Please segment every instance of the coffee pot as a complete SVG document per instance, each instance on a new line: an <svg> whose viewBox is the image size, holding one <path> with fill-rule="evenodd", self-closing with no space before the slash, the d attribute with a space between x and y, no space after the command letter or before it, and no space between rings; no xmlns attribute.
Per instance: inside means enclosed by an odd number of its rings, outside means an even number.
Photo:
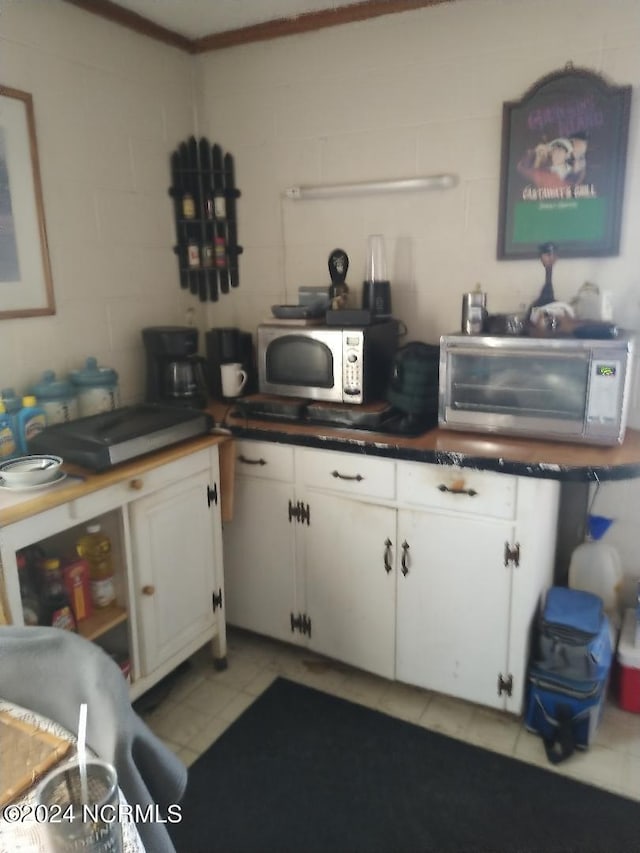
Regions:
<svg viewBox="0 0 640 853"><path fill-rule="evenodd" d="M198 355L198 330L194 327L166 326L168 327L149 327L141 330L147 358L147 374L146 401L198 408L203 408L207 405L208 399L204 374L204 359Z"/></svg>
<svg viewBox="0 0 640 853"><path fill-rule="evenodd" d="M204 359L198 356L191 356L184 359L167 361L165 368L165 380L164 385L167 397L186 400L202 397L206 385L203 371Z"/></svg>

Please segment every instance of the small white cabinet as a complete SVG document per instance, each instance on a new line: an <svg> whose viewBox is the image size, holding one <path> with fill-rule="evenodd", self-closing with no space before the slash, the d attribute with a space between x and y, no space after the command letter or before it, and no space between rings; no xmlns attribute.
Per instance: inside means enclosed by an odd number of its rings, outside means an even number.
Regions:
<svg viewBox="0 0 640 853"><path fill-rule="evenodd" d="M169 486L131 503L131 519L133 574L137 588L136 600L139 625L142 671L144 675L154 672L180 652L214 630L216 621L216 609L221 605L221 588L216 586L216 570L215 537L209 509L205 498L210 481L209 470L204 470L175 485Z"/></svg>
<svg viewBox="0 0 640 853"><path fill-rule="evenodd" d="M303 574L305 597L305 613L309 622L308 641L310 649L365 670L392 679L394 675L395 587L395 572L391 565L385 570L385 530L393 531L395 524L395 509L358 501L353 498L311 491L302 491L302 501L310 507L310 524L299 532L299 559Z"/></svg>
<svg viewBox="0 0 640 853"><path fill-rule="evenodd" d="M229 623L275 638L291 642L301 635L292 632L291 619L296 607L295 556L295 531L290 503L293 499L293 448L274 444L236 441L236 472L233 520L224 523L223 534L225 563L229 561L226 577L226 612Z"/></svg>
<svg viewBox="0 0 640 853"><path fill-rule="evenodd" d="M506 522L489 523L481 517L460 517L400 509L397 539L401 557L398 585L396 675L399 680L484 704L501 708L503 701L495 686L499 675L507 672L508 642L508 621L511 591L510 576L511 568L503 564L504 543L513 539L513 526Z"/></svg>
<svg viewBox="0 0 640 853"><path fill-rule="evenodd" d="M450 466L421 465L399 462L397 466L399 502L397 543L399 552L396 636L396 677L400 680L485 705L518 713L522 710L531 626L542 592L552 585L559 489L556 481L517 477Z"/></svg>
<svg viewBox="0 0 640 853"><path fill-rule="evenodd" d="M559 488L558 482L433 464L403 462L357 454L245 441L238 443L234 524L224 528L229 622L282 639L305 643L316 651L371 672L516 713L522 710L531 626L543 591L552 584ZM275 447L283 457L266 462Z"/></svg>
<svg viewBox="0 0 640 853"><path fill-rule="evenodd" d="M15 553L23 548L37 543L47 555L73 556L75 543L89 522L100 521L111 539L118 600L114 607L95 612L90 621L78 623L80 633L111 651L115 646L130 657L132 670L131 698L136 698L208 641L212 641L212 652L220 667L226 664L226 642L218 448L214 445L183 455L166 464L144 465L139 473L133 464L124 469L132 474L61 504L0 528L0 557L10 615L14 624L22 624L22 612Z"/></svg>

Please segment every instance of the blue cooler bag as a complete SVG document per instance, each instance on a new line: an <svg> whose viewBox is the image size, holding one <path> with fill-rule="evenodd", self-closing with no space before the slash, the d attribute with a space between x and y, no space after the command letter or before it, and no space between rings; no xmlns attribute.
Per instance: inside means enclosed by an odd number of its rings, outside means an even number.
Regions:
<svg viewBox="0 0 640 853"><path fill-rule="evenodd" d="M554 764L569 757L576 748L587 748L593 737L601 718L612 659L611 636L609 622L603 611L602 600L591 593L553 586L548 592L538 628L537 649L529 669L527 705L525 723L528 730L540 734L543 739L548 758Z"/></svg>

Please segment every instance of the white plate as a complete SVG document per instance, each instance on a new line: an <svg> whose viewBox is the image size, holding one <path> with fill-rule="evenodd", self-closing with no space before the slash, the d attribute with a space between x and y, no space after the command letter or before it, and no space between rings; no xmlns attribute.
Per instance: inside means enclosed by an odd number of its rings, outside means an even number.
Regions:
<svg viewBox="0 0 640 853"><path fill-rule="evenodd" d="M8 485L4 480L0 479L0 489L11 491L29 491L45 489L58 484L62 482L68 475L64 472L60 472L60 474L54 479L45 483L28 485Z"/></svg>

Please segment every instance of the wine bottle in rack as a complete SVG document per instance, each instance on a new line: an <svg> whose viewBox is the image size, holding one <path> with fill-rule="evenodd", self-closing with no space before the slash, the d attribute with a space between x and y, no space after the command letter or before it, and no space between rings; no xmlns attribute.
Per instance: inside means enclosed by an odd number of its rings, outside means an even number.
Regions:
<svg viewBox="0 0 640 853"><path fill-rule="evenodd" d="M203 228L201 175L198 143L195 137L191 136L188 141L190 185L190 189L194 199L195 209L195 216L189 231L191 278L192 276L192 292L197 292L201 302L207 300L207 286L206 277L202 271L202 264Z"/></svg>
<svg viewBox="0 0 640 853"><path fill-rule="evenodd" d="M215 264L218 274L221 293L229 293L229 272L227 260L226 235L226 201L224 191L223 158L221 146L215 143L212 148L212 176L214 195L215 232L214 243ZM225 215L218 217L218 210Z"/></svg>
<svg viewBox="0 0 640 853"><path fill-rule="evenodd" d="M197 269L194 265L195 253L189 246L191 240L196 240L195 223L195 200L193 188L193 172L191 151L188 142L182 142L178 149L180 165L180 214L178 220L180 254L182 275L188 283L188 288L193 295L198 295L198 276ZM189 215L185 216L185 212L191 214L191 206L193 202L193 216Z"/></svg>
<svg viewBox="0 0 640 853"><path fill-rule="evenodd" d="M220 293L228 293L230 288L239 285L238 258L243 248L237 244L236 201L240 194L235 187L234 164L232 155L224 155L219 144L211 146L206 138L192 136L179 145L170 157L171 185L169 192L172 197L177 241L174 250L178 260L180 285L204 301L217 301Z"/></svg>
<svg viewBox="0 0 640 853"><path fill-rule="evenodd" d="M195 219L196 212L195 207L195 200L192 188L192 177L190 171L190 159L188 147L186 143L181 143L179 150L179 155L181 175L179 217L184 220L191 220Z"/></svg>
<svg viewBox="0 0 640 853"><path fill-rule="evenodd" d="M176 244L174 248L178 263L178 269L181 288L186 289L189 287L189 277L187 269L187 258L180 223L182 216L182 201L183 197L182 174L180 155L179 150L172 153L170 160L171 182L171 187L169 192L173 199L174 213L174 217L176 232Z"/></svg>
<svg viewBox="0 0 640 853"><path fill-rule="evenodd" d="M239 270L238 257L243 251L242 247L237 244L236 200L240 193L235 186L235 169L233 156L228 153L224 155L224 183L226 203L227 227L227 248L229 279L232 287L239 287Z"/></svg>
<svg viewBox="0 0 640 853"><path fill-rule="evenodd" d="M215 266L215 256L214 241L215 237L214 216L214 202L212 178L211 148L208 139L201 137L199 145L200 171L200 178L202 205L201 217L202 247L201 257L202 265L206 272L206 280L205 285L209 301L218 301L218 275Z"/></svg>

